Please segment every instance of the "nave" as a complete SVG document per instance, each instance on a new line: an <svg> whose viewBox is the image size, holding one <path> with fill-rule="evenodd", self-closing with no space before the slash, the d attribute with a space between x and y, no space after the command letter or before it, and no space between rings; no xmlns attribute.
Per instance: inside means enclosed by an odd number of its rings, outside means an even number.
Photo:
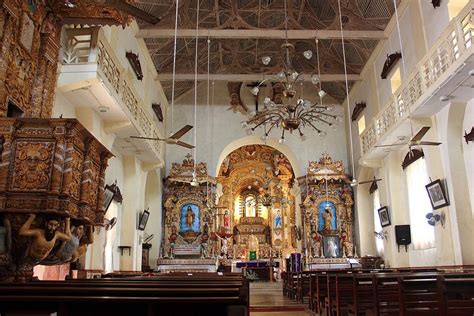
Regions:
<svg viewBox="0 0 474 316"><path fill-rule="evenodd" d="M255 282L250 284L250 316L271 316L276 315L301 316L312 315L307 310L308 305L298 302L292 300L284 295L283 294L283 286L282 282Z"/></svg>

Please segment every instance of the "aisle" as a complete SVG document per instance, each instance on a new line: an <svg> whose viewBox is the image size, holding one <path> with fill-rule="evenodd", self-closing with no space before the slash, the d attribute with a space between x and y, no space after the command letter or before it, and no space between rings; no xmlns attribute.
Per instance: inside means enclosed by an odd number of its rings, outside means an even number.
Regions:
<svg viewBox="0 0 474 316"><path fill-rule="evenodd" d="M274 315L297 316L303 316L312 315L306 311L307 305L292 300L284 296L282 292L282 282L252 282L250 285L250 316L270 316Z"/></svg>

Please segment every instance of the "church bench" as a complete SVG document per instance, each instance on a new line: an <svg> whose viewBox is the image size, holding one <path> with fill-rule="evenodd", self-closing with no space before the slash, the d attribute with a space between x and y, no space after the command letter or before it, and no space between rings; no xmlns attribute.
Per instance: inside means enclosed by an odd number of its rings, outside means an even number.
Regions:
<svg viewBox="0 0 474 316"><path fill-rule="evenodd" d="M317 272L313 271L304 271L298 273L297 285L296 298L297 300L302 302L303 304L305 297L309 297L310 292L310 288L311 276L315 276Z"/></svg>
<svg viewBox="0 0 474 316"><path fill-rule="evenodd" d="M100 279L80 282L58 281L41 281L25 283L0 283L0 313L22 310L26 306L34 306L54 310L60 315L92 315L90 311L102 315L215 315L244 316L249 314L249 292L248 281L241 277L240 283L233 279L229 280L222 279L218 282L204 283L212 279L208 277L202 279L194 284L192 279L188 275L188 280L183 279L173 283L168 280L142 281L120 279L118 282Z"/></svg>
<svg viewBox="0 0 474 316"><path fill-rule="evenodd" d="M441 304L442 314L447 315L474 315L474 274L472 273L454 274L444 274L440 276L440 280L442 295L442 300Z"/></svg>

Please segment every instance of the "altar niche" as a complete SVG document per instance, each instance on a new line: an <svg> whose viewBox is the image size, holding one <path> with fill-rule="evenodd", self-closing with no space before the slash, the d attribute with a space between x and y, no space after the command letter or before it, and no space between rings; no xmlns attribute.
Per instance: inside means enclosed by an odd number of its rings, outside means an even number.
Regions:
<svg viewBox="0 0 474 316"><path fill-rule="evenodd" d="M322 258L344 258L354 256L353 241L353 212L352 208L353 202L352 194L352 189L349 184L348 176L344 172L344 168L341 161L333 161L331 157L325 152L318 162L310 161L306 176L297 179L302 189L302 200L304 201L301 207L303 223L305 251L311 259Z"/></svg>
<svg viewBox="0 0 474 316"><path fill-rule="evenodd" d="M294 175L292 167L287 158L280 152L271 147L264 145L248 145L236 149L223 160L217 181L223 188L218 204L219 214L230 214L230 227L226 227L224 215L218 216L218 226L220 231L230 230L232 234L232 247L228 247L228 257L245 260L275 258L280 257L282 252L288 252L288 249L296 249L295 222L295 197L290 193L294 180Z"/></svg>
<svg viewBox="0 0 474 316"><path fill-rule="evenodd" d="M194 161L190 155L187 155L182 164L174 163L171 168L170 175L165 181L164 214L165 219L160 257L162 259L210 259L217 256L217 247L215 239L211 238L216 233L213 189L215 188L215 180L207 175L207 166L203 163L196 164L196 177L200 184L199 186L191 186L189 183L193 178L192 174L194 170Z"/></svg>

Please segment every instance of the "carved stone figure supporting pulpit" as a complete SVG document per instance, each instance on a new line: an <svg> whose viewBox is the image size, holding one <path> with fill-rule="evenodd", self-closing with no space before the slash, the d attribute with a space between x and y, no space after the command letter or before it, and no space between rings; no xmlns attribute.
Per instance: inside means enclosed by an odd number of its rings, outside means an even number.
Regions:
<svg viewBox="0 0 474 316"><path fill-rule="evenodd" d="M0 138L4 146L0 146L0 226L4 227L5 235L3 239L7 242L0 261L0 278L9 280L30 278L33 274L33 266L37 264L61 264L65 262L55 250L72 238L69 222L74 222L75 226L102 225L104 215L104 178L108 159L113 155L102 145L75 119L66 119L0 118Z"/></svg>

